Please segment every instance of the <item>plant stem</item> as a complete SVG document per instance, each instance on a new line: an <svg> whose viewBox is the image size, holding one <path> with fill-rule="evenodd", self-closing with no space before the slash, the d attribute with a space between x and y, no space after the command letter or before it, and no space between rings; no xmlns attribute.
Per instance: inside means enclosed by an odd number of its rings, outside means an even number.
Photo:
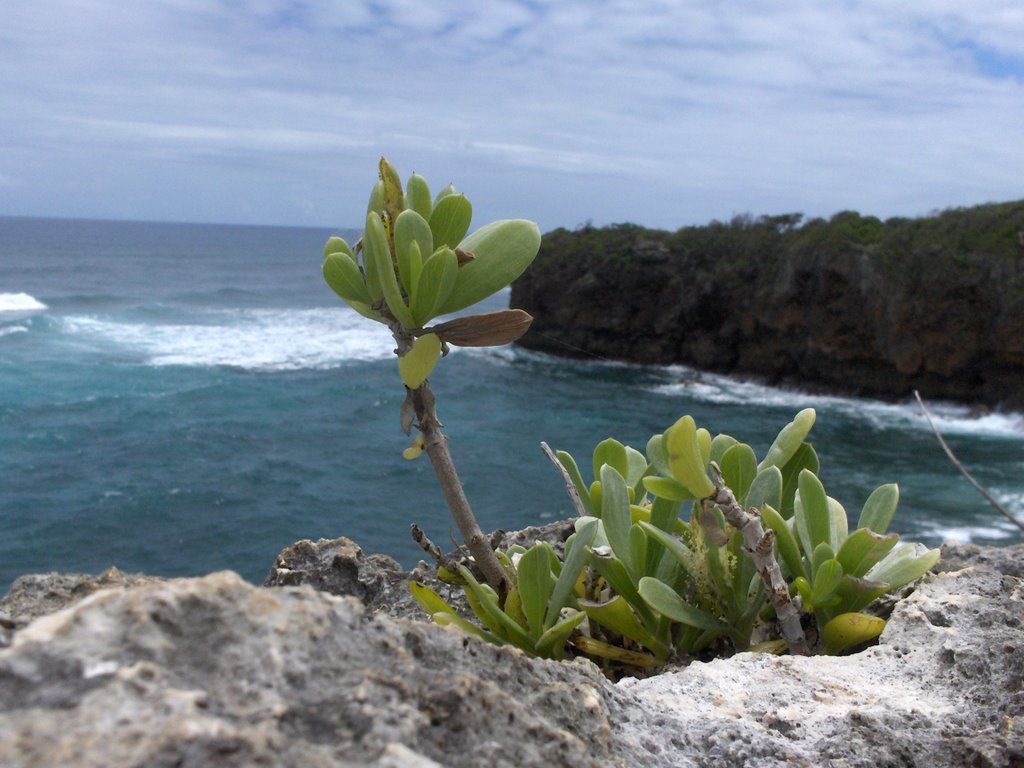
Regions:
<svg viewBox="0 0 1024 768"><path fill-rule="evenodd" d="M773 554L775 534L772 530L765 531L756 508L751 508L748 512L742 509L730 488L725 485L719 468L713 462L711 466L716 491L708 498L721 509L727 521L740 532L743 538L744 550L752 559L767 588L769 598L774 606L784 639L788 644L790 652L795 655L810 655L809 650L800 620L800 614L789 595L788 586L782 576L781 570Z"/></svg>
<svg viewBox="0 0 1024 768"><path fill-rule="evenodd" d="M433 393L425 381L421 386L411 392L418 427L424 435L424 449L429 457L451 513L457 524L467 547L488 583L502 599L509 589L508 577L490 544L489 540L481 530L471 509L458 476L447 445L447 438L441 431L441 426L436 416Z"/></svg>
<svg viewBox="0 0 1024 768"><path fill-rule="evenodd" d="M424 449L429 457L451 513L462 535L463 540L488 584L497 592L502 603L510 587L508 575L478 524L463 490L448 448L446 436L441 432L441 424L436 416L435 399L428 382L424 381L417 389L411 390L407 387L407 405L411 399L416 425L424 436ZM415 339L414 332L403 327L382 301L376 307L387 324L397 345L395 353L400 357L409 352ZM412 417L403 405L402 418L403 429L409 434Z"/></svg>

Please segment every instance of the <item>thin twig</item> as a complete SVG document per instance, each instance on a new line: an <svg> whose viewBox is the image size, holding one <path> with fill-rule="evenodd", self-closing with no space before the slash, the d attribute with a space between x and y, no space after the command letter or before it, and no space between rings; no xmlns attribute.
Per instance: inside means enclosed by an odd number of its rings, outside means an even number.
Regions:
<svg viewBox="0 0 1024 768"><path fill-rule="evenodd" d="M914 394L919 406L942 448L951 462L970 484L999 512L1018 527L1024 530L1024 522L1018 519L1002 505L980 484L976 481L957 458L937 429L918 391L914 390Z"/></svg>
<svg viewBox="0 0 1024 768"><path fill-rule="evenodd" d="M793 655L806 655L810 653L800 619L800 612L789 595L789 591L773 552L775 533L771 530L765 531L756 510L746 511L740 506L730 488L725 484L718 466L712 461L711 466L716 490L708 499L719 506L728 522L741 533L746 554L752 559L767 588L768 595L775 609L783 637Z"/></svg>
<svg viewBox="0 0 1024 768"><path fill-rule="evenodd" d="M550 461L552 462L561 475L566 487L567 492L579 517L583 517L587 516L587 512L582 502L575 484L567 471L550 448L547 443L542 441L540 444L541 448Z"/></svg>
<svg viewBox="0 0 1024 768"><path fill-rule="evenodd" d="M427 555L431 557L439 567L443 567L451 573L458 574L458 568L456 562L449 558L441 552L440 548L435 545L417 524L412 524L410 533L413 539Z"/></svg>

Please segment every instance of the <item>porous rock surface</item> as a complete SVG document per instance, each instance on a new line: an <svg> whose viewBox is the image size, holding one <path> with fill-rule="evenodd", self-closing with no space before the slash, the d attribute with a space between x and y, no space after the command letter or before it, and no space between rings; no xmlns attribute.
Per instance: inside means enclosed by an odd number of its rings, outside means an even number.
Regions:
<svg viewBox="0 0 1024 768"><path fill-rule="evenodd" d="M1024 766L1024 582L1018 572L1024 545L1009 548L972 553L946 548L958 568L930 575L896 607L878 645L850 657L778 657L750 654L690 666L643 680L607 681L590 662L559 663L528 658L512 648L495 648L456 632L370 608L358 599L317 592L310 585L258 588L229 573L105 588L15 631L11 646L0 651L0 765L9 766L580 766ZM350 580L372 604L377 561L348 547ZM309 561L331 563L329 542L303 545Z"/></svg>

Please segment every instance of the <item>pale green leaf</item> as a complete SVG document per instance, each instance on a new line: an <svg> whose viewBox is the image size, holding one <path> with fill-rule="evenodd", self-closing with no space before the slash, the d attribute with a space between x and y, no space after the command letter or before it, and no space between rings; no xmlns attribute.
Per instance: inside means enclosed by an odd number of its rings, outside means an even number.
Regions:
<svg viewBox="0 0 1024 768"><path fill-rule="evenodd" d="M351 305L358 303L366 305L372 303L362 274L355 262L347 255L343 253L332 253L323 261L323 272L325 280L334 292Z"/></svg>
<svg viewBox="0 0 1024 768"><path fill-rule="evenodd" d="M468 231L472 217L472 207L465 195L456 194L446 196L435 203L429 218L429 222L435 248L445 246L455 249Z"/></svg>
<svg viewBox="0 0 1024 768"><path fill-rule="evenodd" d="M729 628L724 623L702 610L688 604L670 587L659 580L651 577L645 577L640 580L638 588L641 595L651 608L669 619L700 629L714 631L725 631Z"/></svg>
<svg viewBox="0 0 1024 768"><path fill-rule="evenodd" d="M536 223L523 220L505 220L491 223L477 230L462 241L459 246L463 250L474 254L474 260L459 268L455 287L437 314L445 314L465 308L487 297L511 284L529 265L535 257L540 246L540 234Z"/></svg>
<svg viewBox="0 0 1024 768"><path fill-rule="evenodd" d="M864 505L858 521L857 528L868 528L879 534L885 533L896 511L899 499L899 490L896 483L879 486L868 498Z"/></svg>
<svg viewBox="0 0 1024 768"><path fill-rule="evenodd" d="M412 313L417 327L422 327L432 319L443 312L439 310L455 288L458 274L458 261L454 252L446 248L441 248L432 254L423 264L416 287L412 295Z"/></svg>

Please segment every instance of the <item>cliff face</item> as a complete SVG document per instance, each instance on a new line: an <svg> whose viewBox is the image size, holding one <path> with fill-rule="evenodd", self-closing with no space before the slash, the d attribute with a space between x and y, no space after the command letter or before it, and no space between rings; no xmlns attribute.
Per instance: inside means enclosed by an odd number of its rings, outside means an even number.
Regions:
<svg viewBox="0 0 1024 768"><path fill-rule="evenodd" d="M536 317L529 333L519 342L526 347L562 355L594 355L643 363L680 363L704 370L751 375L806 387L823 387L872 396L904 398L916 387L927 397L1023 407L1024 392L1024 201L949 212L928 219L880 221L848 212L793 228L792 217L745 219L669 233L629 226L548 233L534 265L513 285L511 303Z"/></svg>

